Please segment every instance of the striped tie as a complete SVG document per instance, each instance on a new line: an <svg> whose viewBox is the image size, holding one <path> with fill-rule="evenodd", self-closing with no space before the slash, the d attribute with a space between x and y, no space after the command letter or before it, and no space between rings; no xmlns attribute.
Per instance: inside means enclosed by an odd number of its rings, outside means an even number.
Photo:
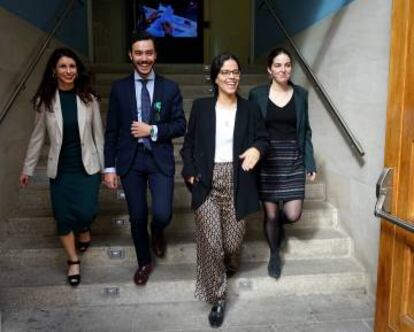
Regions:
<svg viewBox="0 0 414 332"><path fill-rule="evenodd" d="M150 118L151 102L149 93L146 85L148 81L143 79L140 80L140 81L142 85L141 92L141 114L142 122L148 123L150 122ZM145 137L143 138L142 138L144 146L149 150L151 150L151 146L149 137Z"/></svg>

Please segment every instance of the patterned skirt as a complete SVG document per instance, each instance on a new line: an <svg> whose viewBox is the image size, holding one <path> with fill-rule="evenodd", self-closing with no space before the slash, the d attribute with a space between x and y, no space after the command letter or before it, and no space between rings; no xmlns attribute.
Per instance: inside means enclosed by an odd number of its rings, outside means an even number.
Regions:
<svg viewBox="0 0 414 332"><path fill-rule="evenodd" d="M303 157L295 140L284 141L282 140L271 140L268 152L261 165L260 176L260 183L259 190L261 200L267 202L274 202L296 200L298 199L303 200L305 195L305 171Z"/></svg>

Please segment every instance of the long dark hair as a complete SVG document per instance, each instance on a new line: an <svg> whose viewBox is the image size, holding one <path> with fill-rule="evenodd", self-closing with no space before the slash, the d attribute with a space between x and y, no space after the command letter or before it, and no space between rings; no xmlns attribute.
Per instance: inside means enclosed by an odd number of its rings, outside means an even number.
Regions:
<svg viewBox="0 0 414 332"><path fill-rule="evenodd" d="M48 61L40 84L35 94L32 99L33 106L35 110L39 111L42 104L46 107L47 110L51 112L53 111L51 106L58 86L56 77L55 77L54 72L58 61L64 56L72 59L75 61L77 69L77 76L74 82L75 92L84 103L87 104L93 100L93 96L98 97L96 93L92 88L92 76L88 71L75 52L68 48L57 48L51 54Z"/></svg>
<svg viewBox="0 0 414 332"><path fill-rule="evenodd" d="M228 52L224 52L224 53L219 54L213 58L210 68L210 81L213 86L213 91L215 96L217 96L218 92L218 87L216 83L215 82L218 75L225 61L229 60L233 60L237 63L239 71L240 70L241 70L240 62L234 54Z"/></svg>

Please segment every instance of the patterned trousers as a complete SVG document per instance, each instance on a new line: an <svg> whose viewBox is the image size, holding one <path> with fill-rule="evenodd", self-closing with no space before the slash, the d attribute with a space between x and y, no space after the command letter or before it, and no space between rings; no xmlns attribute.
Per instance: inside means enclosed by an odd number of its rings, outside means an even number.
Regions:
<svg viewBox="0 0 414 332"><path fill-rule="evenodd" d="M226 287L227 285L226 268L237 269L243 239L245 232L245 220L236 221L235 204L233 185L233 163L219 163L214 166L213 175L212 188L205 201L195 212L196 232L197 254L197 271L195 295L200 300L212 303L225 298Z"/></svg>

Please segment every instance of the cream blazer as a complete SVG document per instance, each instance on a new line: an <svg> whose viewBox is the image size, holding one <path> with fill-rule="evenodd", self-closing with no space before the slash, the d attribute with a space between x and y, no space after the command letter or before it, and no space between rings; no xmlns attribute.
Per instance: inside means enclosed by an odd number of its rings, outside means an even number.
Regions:
<svg viewBox="0 0 414 332"><path fill-rule="evenodd" d="M47 132L50 143L47 166L47 174L49 178L56 179L60 151L62 146L63 134L63 121L60 98L57 90L52 106L53 112L50 112L42 105L36 115L34 127L28 146L24 163L23 174L32 176L39 159L44 141L46 132ZM102 170L104 166L103 151L103 130L98 101L94 97L92 102L85 104L77 95L77 111L83 164L85 169L88 174L94 174Z"/></svg>

